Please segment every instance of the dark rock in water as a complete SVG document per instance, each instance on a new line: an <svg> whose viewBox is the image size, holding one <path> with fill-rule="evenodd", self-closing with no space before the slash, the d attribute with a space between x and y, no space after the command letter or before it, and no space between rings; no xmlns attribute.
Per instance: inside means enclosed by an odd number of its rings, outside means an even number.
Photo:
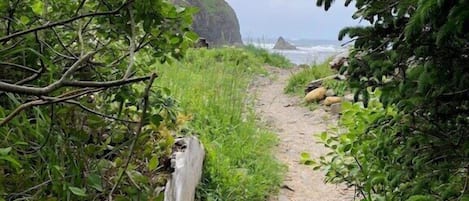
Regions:
<svg viewBox="0 0 469 201"><path fill-rule="evenodd" d="M283 37L279 37L279 38L276 43L274 47L274 49L283 50L297 50L297 48L293 45L287 42Z"/></svg>
<svg viewBox="0 0 469 201"><path fill-rule="evenodd" d="M211 46L232 45L242 45L239 22L235 12L229 4L224 0L170 0L175 4L183 6L190 6L197 7L200 11L194 15L193 22L193 30L201 37L205 38L207 43Z"/></svg>

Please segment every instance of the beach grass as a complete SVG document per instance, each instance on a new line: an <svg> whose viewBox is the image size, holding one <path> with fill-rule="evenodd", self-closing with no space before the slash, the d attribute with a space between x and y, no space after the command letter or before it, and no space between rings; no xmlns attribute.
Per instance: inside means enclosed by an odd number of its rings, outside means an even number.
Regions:
<svg viewBox="0 0 469 201"><path fill-rule="evenodd" d="M220 49L203 49L191 50L182 61L176 61L171 64L155 65L160 75L156 85L169 89L186 113L192 116L190 127L202 140L206 150L206 157L202 182L197 193L197 200L237 200L264 201L268 195L278 190L284 170L283 166L274 158L273 149L277 142L276 136L258 124L252 106L248 99L247 89L254 76L267 73L263 68L265 58L260 57L253 52L240 48L224 48Z"/></svg>
<svg viewBox="0 0 469 201"><path fill-rule="evenodd" d="M251 44L244 46L244 49L253 54L257 57L261 59L263 63L267 64L271 66L282 68L291 68L293 65L287 58L282 55L278 53L273 53L263 48L257 47Z"/></svg>

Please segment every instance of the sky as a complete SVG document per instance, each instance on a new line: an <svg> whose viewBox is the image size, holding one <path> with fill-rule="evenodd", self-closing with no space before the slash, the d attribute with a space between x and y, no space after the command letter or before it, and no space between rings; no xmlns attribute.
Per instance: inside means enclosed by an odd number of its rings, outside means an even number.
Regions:
<svg viewBox="0 0 469 201"><path fill-rule="evenodd" d="M316 0L225 0L232 6L236 13L241 27L241 33L243 38L277 38L280 36L290 39L310 39L333 40L337 40L338 33L343 27L350 26L354 26L358 25L358 20L353 20L351 17L355 9L351 4L348 8L343 5L342 1L336 1L330 10L325 12L323 8L316 6Z"/></svg>

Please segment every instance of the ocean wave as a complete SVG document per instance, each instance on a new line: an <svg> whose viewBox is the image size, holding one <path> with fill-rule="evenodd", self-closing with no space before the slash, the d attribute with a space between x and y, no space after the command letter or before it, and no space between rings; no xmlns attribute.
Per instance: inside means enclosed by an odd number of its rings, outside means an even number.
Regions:
<svg viewBox="0 0 469 201"><path fill-rule="evenodd" d="M298 45L296 50L279 50L273 49L276 44L270 43L259 43L251 42L250 44L267 50L271 52L277 53L282 55L289 59L292 63L297 64L306 64L321 63L334 56L347 49L337 45L318 45L304 46Z"/></svg>

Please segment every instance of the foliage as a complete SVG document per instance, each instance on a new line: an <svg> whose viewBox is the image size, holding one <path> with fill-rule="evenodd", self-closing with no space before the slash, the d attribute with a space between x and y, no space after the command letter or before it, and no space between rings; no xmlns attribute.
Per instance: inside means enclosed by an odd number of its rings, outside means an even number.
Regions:
<svg viewBox="0 0 469 201"><path fill-rule="evenodd" d="M71 1L59 0L53 1L39 0L19 1L0 1L0 139L0 200L154 200L161 197L161 187L164 183L174 134L182 128L184 121L174 101L163 88L151 86L157 74L141 61L134 60L140 54L152 55L151 63L181 56L197 36L190 31L193 9L177 8L163 0L141 1L99 1L95 0Z"/></svg>
<svg viewBox="0 0 469 201"><path fill-rule="evenodd" d="M339 35L340 40L346 35L356 40L348 62L349 66L341 68L349 75L350 86L356 89L356 94L362 94L366 105L371 96L370 92L377 88L382 92L378 98L385 108L371 111L378 108L371 106L367 109L354 109L355 116L349 118L359 122L347 123L346 115L343 125L347 130L331 154L332 160L323 164L327 167L336 166L328 171L329 181L347 182L361 190L365 200L461 200L468 199L468 176L469 138L468 134L469 126L469 88L469 13L469 1L459 0L404 0L400 1L394 0L375 1L371 0L357 0L353 3L357 9L353 17L368 21L370 26L344 28ZM329 0L317 0L318 4L327 10L333 1ZM386 112L390 109L396 113L390 116ZM348 0L346 6L353 1Z"/></svg>
<svg viewBox="0 0 469 201"><path fill-rule="evenodd" d="M278 53L272 53L265 49L257 47L251 44L249 45L244 46L244 49L252 53L257 57L262 59L264 63L269 65L272 66L283 68L290 68L293 64L284 56Z"/></svg>
<svg viewBox="0 0 469 201"><path fill-rule="evenodd" d="M299 72L293 75L289 78L288 83L284 90L285 93L298 94L304 95L304 90L306 87L311 81L326 77L334 74L334 71L329 67L328 62L324 62L324 63L318 65L314 65L310 67L306 68Z"/></svg>
<svg viewBox="0 0 469 201"><path fill-rule="evenodd" d="M207 151L202 184L197 194L198 200L262 200L280 185L283 169L273 156L271 151L277 141L275 135L259 127L256 122L256 117L246 90L254 75L265 72L262 59L243 49L231 48L202 50L190 50L181 62L175 62L170 65L156 66L161 72L161 78L157 81L158 85L171 88L173 93L187 113L192 114L191 128L199 134Z"/></svg>

